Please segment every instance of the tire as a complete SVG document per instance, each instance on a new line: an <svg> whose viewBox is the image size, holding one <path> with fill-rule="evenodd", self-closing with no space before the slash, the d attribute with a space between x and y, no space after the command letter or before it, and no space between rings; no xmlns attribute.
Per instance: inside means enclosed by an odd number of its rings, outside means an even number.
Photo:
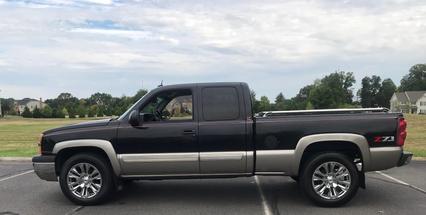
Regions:
<svg viewBox="0 0 426 215"><path fill-rule="evenodd" d="M325 207L337 207L343 205L352 199L355 195L359 186L359 175L355 165L347 156L339 153L333 153L324 153L313 156L306 162L302 170L302 174L299 183L306 196L317 205Z"/></svg>
<svg viewBox="0 0 426 215"><path fill-rule="evenodd" d="M107 200L114 188L113 174L108 161L98 154L86 153L77 154L66 160L62 166L60 173L59 181L62 192L69 200L78 205L94 205L99 204ZM76 188L73 192L72 188Z"/></svg>

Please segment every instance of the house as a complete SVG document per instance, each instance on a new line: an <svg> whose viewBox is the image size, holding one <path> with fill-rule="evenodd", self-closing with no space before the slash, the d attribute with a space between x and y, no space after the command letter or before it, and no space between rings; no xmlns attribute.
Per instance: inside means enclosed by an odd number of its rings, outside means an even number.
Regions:
<svg viewBox="0 0 426 215"><path fill-rule="evenodd" d="M407 91L403 92L395 92L391 98L390 101L390 110L394 112L410 113L421 114L426 114L426 91Z"/></svg>
<svg viewBox="0 0 426 215"><path fill-rule="evenodd" d="M25 99L15 101L15 107L16 111L18 114L22 114L26 106L31 111L33 111L36 107L39 109L40 109L44 108L47 104L43 103L41 97L40 100L39 100L28 98L23 98Z"/></svg>

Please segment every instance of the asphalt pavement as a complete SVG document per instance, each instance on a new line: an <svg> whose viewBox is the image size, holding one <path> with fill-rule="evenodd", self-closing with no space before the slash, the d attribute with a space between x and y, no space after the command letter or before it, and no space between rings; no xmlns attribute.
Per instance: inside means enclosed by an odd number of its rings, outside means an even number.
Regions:
<svg viewBox="0 0 426 215"><path fill-rule="evenodd" d="M31 163L25 162L0 162L0 215L7 214L100 214L104 215L115 214L221 214L257 214L261 215L284 214L420 214L426 214L426 161L413 161L407 166L367 174L367 189L359 189L358 193L354 199L345 206L338 208L323 208L315 206L304 197L299 190L297 183L288 177L266 176L226 179L163 180L155 181L139 181L128 184L120 191L115 193L111 201L99 206L88 206L84 207L73 204L63 196L57 182L47 182L41 180L33 173Z"/></svg>

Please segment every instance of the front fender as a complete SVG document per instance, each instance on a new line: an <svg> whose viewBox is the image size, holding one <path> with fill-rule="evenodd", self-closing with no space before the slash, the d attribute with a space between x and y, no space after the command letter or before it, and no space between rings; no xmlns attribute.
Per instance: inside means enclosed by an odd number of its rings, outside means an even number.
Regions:
<svg viewBox="0 0 426 215"><path fill-rule="evenodd" d="M95 147L100 149L104 151L108 157L111 164L113 170L117 177L118 176L119 176L121 172L121 168L115 151L110 142L106 140L96 139L80 139L76 140L69 140L56 143L52 151L53 154L58 154L61 150L70 148L79 147Z"/></svg>

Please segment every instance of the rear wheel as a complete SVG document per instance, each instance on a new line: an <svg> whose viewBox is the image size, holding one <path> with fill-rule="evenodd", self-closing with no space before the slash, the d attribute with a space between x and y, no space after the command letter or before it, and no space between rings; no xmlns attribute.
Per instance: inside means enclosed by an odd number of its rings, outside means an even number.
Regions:
<svg viewBox="0 0 426 215"><path fill-rule="evenodd" d="M73 202L79 205L93 205L98 204L106 200L114 188L113 175L110 167L107 162L102 156L95 154L77 154L68 159L62 166L59 180L61 189L65 196Z"/></svg>
<svg viewBox="0 0 426 215"><path fill-rule="evenodd" d="M334 207L343 205L353 198L357 191L359 186L359 178L357 170L355 166L347 156L339 153L324 153L311 157L304 166L304 167L300 181L301 186L307 196L315 203L321 206L330 207Z"/></svg>

